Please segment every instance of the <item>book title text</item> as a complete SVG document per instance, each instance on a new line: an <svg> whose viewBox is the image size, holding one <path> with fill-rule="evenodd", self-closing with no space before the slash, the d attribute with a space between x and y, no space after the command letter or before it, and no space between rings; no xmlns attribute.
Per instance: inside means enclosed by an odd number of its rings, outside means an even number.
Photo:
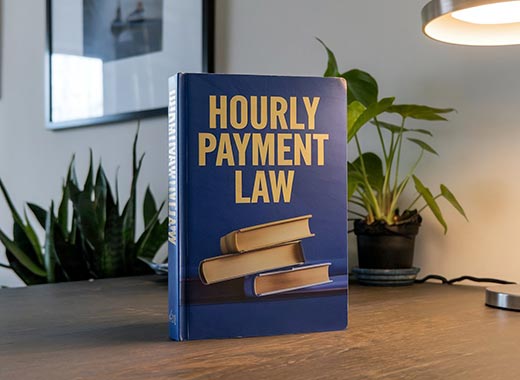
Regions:
<svg viewBox="0 0 520 380"><path fill-rule="evenodd" d="M320 97L292 97L288 99L278 96L248 96L236 95L231 97L211 95L209 99L209 131L198 133L198 166L263 167L265 170L256 170L252 188L247 192L244 188L242 169L235 170L235 203L290 203L295 175L295 168L299 166L325 166L325 149L330 134L316 132L316 116L320 100ZM287 167L287 170L280 170L274 167Z"/></svg>

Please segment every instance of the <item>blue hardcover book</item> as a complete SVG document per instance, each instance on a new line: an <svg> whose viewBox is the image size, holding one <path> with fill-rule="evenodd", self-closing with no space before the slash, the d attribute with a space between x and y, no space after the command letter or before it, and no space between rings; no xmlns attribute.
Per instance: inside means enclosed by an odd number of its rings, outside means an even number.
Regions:
<svg viewBox="0 0 520 380"><path fill-rule="evenodd" d="M180 74L169 79L169 317L171 338L177 340L256 336L345 329L347 325L347 219L346 82L337 78L202 74Z"/></svg>

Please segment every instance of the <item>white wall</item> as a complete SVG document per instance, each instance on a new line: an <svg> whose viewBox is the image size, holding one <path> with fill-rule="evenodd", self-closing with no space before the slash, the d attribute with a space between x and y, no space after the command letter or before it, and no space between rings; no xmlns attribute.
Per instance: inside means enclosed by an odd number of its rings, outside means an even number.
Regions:
<svg viewBox="0 0 520 380"><path fill-rule="evenodd" d="M321 1L303 0L217 0L216 69L221 72L303 75L322 75L326 60L323 50L313 37L319 36L335 51L340 65L344 70L359 67L373 74L379 80L382 96L397 96L399 102L413 102L439 106L452 106L458 110L449 123L439 126L433 144L441 157L427 157L418 172L431 188L444 182L454 191L465 207L470 219L468 224L448 207L444 208L449 230L446 237L428 212L424 213L424 224L418 240L416 265L422 267L421 274L438 273L450 277L466 274L520 280L520 257L515 238L520 207L520 179L516 176L520 139L517 112L520 102L519 47L476 48L445 45L427 39L420 31L420 11L426 0L325 0ZM121 164L120 179L122 184L128 182L130 146L136 123L54 132L44 130L43 80L44 44L44 1L22 0L4 0L2 97L0 104L0 175L10 189L18 206L28 199L44 204L59 193L59 183L72 153L77 151L79 164L85 165L88 147L92 147L113 175L116 165ZM157 196L166 197L166 165L165 118L143 121L140 148L147 153L142 175L142 184L150 183ZM0 226L5 229L10 223L4 204L0 201ZM0 268L0 284L11 285L15 282ZM352 265L356 263L354 243L350 251Z"/></svg>

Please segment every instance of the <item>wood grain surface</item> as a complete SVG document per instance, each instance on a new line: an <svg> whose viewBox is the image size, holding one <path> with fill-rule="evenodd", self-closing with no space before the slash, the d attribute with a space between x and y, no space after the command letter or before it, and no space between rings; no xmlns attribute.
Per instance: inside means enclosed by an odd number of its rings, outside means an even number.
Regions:
<svg viewBox="0 0 520 380"><path fill-rule="evenodd" d="M486 307L484 303L484 288L425 284L396 288L351 287L349 325L347 331L270 337L182 342L169 341L167 335L167 288L165 280L154 277L142 277L59 284L0 290L0 379L32 380L91 379L285 379L512 379L520 379L520 314Z"/></svg>

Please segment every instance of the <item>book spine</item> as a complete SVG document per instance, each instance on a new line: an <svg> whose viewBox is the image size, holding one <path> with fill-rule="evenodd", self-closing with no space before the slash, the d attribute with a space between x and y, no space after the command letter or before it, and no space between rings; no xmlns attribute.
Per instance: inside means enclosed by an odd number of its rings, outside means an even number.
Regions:
<svg viewBox="0 0 520 380"><path fill-rule="evenodd" d="M239 252L237 241L237 237L238 233L237 231L234 231L229 233L221 238L220 243L221 253L224 254L236 253Z"/></svg>
<svg viewBox="0 0 520 380"><path fill-rule="evenodd" d="M179 134L181 119L181 107L182 91L180 87L182 80L182 74L178 74L169 80L168 130L168 142L169 148L168 157L168 253L169 273L168 280L169 296L169 324L170 338L179 341L184 339L185 335L185 325L183 311L184 293L182 283L183 274L182 245L181 227L182 219L180 203L182 182L181 174L179 170L179 150L180 146L179 142L180 138Z"/></svg>
<svg viewBox="0 0 520 380"><path fill-rule="evenodd" d="M258 295L255 290L255 282L257 275L249 275L244 277L244 286L243 290L245 295L252 298L259 296Z"/></svg>

